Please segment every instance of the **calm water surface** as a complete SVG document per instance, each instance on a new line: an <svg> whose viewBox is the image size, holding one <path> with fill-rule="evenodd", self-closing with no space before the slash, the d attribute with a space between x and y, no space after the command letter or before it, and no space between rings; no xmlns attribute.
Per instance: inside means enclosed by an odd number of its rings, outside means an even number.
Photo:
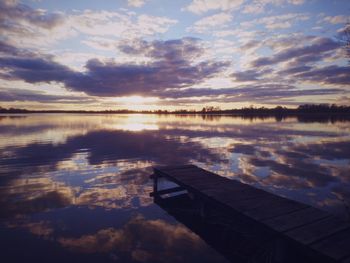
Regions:
<svg viewBox="0 0 350 263"><path fill-rule="evenodd" d="M225 116L221 117L134 115L37 115L0 115L0 249L7 262L41 261L64 262L227 262L224 257L210 247L195 234L156 205L148 195L152 190L152 183L149 178L152 165L192 163L230 178L238 180L286 197L318 207L344 217L349 216L350 196L350 121L303 121L293 117L278 121L274 118L254 119Z"/></svg>

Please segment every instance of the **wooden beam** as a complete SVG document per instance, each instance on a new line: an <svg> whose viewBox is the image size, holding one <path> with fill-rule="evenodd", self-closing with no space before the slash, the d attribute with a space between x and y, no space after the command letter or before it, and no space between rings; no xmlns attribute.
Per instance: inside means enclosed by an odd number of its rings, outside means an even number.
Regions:
<svg viewBox="0 0 350 263"><path fill-rule="evenodd" d="M150 193L151 198L152 197L158 195L158 196L161 195L177 192L181 191L186 190L185 188L178 186L180 187L175 187L162 190L158 190L160 191Z"/></svg>

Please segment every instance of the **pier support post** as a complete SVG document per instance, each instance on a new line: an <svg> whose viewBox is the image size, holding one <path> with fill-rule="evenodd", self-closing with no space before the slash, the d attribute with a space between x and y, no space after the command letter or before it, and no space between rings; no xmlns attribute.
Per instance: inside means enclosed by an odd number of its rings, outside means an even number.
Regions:
<svg viewBox="0 0 350 263"><path fill-rule="evenodd" d="M154 173L153 176L153 191L154 197L158 196L158 177L156 173Z"/></svg>

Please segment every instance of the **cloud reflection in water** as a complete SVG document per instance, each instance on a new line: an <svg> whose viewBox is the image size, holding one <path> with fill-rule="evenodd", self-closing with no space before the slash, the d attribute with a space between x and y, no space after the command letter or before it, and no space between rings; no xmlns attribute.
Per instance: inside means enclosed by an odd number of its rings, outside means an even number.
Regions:
<svg viewBox="0 0 350 263"><path fill-rule="evenodd" d="M4 227L26 231L37 237L49 239L61 248L78 253L114 253L116 261L121 254L126 260L151 262L162 261L156 256L171 257L176 254L189 256L194 260L202 258L201 253L208 250L203 243L197 245L197 237L153 205L150 195L152 185L148 178L153 165L191 162L225 176L243 181L272 192L341 214L346 214L344 203L348 205L350 198L350 151L350 122L299 122L295 117L276 122L275 118L249 119L228 117L203 118L199 116L117 115L25 115L21 117L1 117L0 122L0 198L2 223ZM154 254L155 247L148 247L149 239L158 234L165 243L152 242L162 247L162 253ZM77 227L73 227L73 218L80 218L81 209L87 209L92 212ZM54 223L54 218L66 218L60 223ZM217 256L213 251L207 259ZM184 260L174 256L174 262ZM182 233L183 239L179 238L175 233ZM89 230L88 225L94 228Z"/></svg>

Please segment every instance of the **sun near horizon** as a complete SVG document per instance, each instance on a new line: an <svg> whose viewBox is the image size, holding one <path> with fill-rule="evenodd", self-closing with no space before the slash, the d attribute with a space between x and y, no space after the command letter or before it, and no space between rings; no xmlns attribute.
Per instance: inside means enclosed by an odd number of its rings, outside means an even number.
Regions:
<svg viewBox="0 0 350 263"><path fill-rule="evenodd" d="M0 0L1 25L0 50L0 107L25 108L31 110L116 110L120 109L139 110L176 110L181 109L198 110L205 106L219 107L223 109L246 107L252 105L270 107L279 105L293 108L304 103L350 105L349 38L350 34L349 17L350 4L347 0L316 1L294 0L201 0L161 1L156 0L88 1L64 1Z"/></svg>

